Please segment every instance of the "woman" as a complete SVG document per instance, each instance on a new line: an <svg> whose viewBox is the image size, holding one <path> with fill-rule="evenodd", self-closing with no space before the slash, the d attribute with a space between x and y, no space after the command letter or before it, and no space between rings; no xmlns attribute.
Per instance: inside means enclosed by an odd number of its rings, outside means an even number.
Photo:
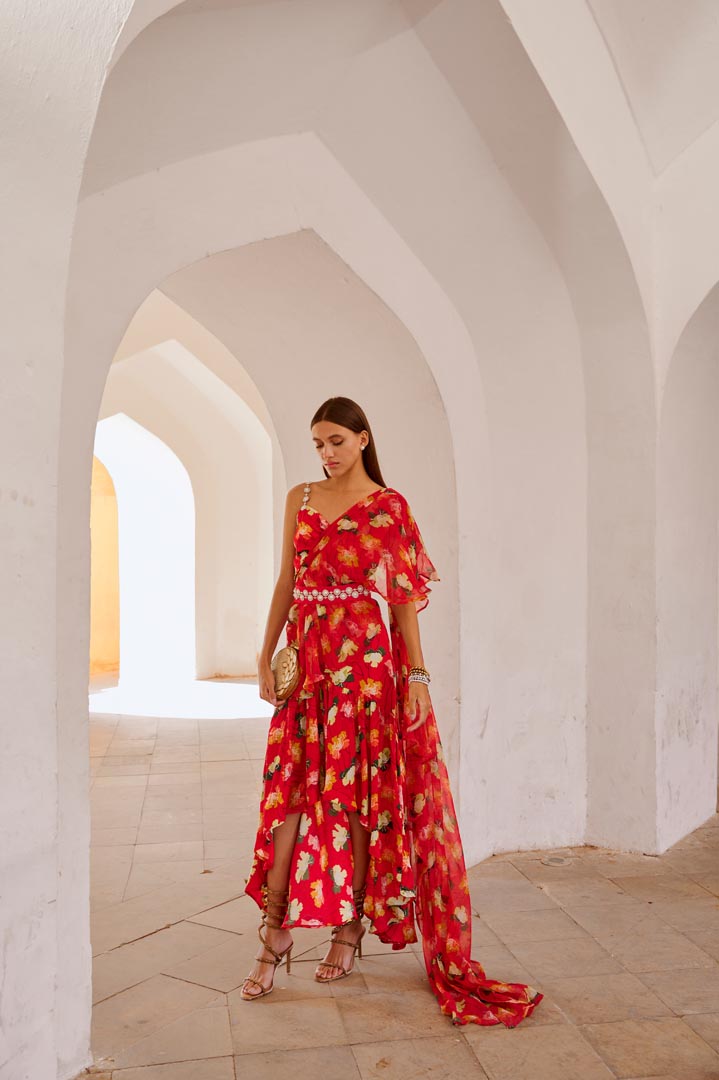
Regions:
<svg viewBox="0 0 719 1080"><path fill-rule="evenodd" d="M429 672L425 669L416 614L428 604L429 582L439 580L406 499L383 481L369 423L361 407L346 397L329 398L311 419L312 436L327 480L296 486L287 495L282 564L270 609L259 665L260 696L276 706L269 729L259 827L246 891L262 907L261 947L240 995L249 1001L271 992L275 966L285 959L289 971L292 944L291 927L334 926L329 949L314 978L327 983L351 974L364 932L363 915L380 939L398 949L417 940L415 918L419 924L427 973L442 1010L456 1023L517 1025L543 997L530 987L487 979L480 965L471 960L471 910L461 843L429 692ZM300 681L286 701L277 701L270 660L286 620L287 643L299 646ZM389 603L389 635L374 594L379 594Z"/></svg>

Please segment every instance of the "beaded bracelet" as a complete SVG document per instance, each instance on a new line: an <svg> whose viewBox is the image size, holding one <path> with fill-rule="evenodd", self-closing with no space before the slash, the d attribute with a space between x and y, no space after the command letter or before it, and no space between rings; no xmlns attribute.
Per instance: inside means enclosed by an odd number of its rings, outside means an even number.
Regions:
<svg viewBox="0 0 719 1080"><path fill-rule="evenodd" d="M410 667L408 678L408 682L421 682L428 686L430 682L430 674L428 670L422 666L417 666Z"/></svg>

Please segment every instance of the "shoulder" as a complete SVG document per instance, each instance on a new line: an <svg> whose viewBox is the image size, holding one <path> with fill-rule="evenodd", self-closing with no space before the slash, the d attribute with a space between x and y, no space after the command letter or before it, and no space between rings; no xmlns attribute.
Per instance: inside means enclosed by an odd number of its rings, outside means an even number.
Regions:
<svg viewBox="0 0 719 1080"><path fill-rule="evenodd" d="M300 483L292 487L287 491L286 500L286 508L290 511L295 511L301 506L304 495L305 483Z"/></svg>
<svg viewBox="0 0 719 1080"><path fill-rule="evenodd" d="M396 489L392 487L387 487L380 493L380 497L386 507L390 508L397 511L405 511L409 505L405 497Z"/></svg>

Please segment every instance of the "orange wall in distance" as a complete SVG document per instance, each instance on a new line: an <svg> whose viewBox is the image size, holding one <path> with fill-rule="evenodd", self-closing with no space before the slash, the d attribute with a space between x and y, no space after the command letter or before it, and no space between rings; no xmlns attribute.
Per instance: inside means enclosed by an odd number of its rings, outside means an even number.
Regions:
<svg viewBox="0 0 719 1080"><path fill-rule="evenodd" d="M91 530L91 623L90 646L90 675L119 671L119 654L120 650L118 530L117 500L111 476L103 464L94 456L92 474L90 526Z"/></svg>

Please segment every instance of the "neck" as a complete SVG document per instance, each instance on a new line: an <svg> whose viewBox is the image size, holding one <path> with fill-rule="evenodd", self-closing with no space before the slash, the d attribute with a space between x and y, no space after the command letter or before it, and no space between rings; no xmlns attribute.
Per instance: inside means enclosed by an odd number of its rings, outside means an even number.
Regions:
<svg viewBox="0 0 719 1080"><path fill-rule="evenodd" d="M348 492L362 489L372 482L364 468L363 464L360 460L357 464L350 469L347 473L340 477L331 477L327 478L327 485L338 492Z"/></svg>

